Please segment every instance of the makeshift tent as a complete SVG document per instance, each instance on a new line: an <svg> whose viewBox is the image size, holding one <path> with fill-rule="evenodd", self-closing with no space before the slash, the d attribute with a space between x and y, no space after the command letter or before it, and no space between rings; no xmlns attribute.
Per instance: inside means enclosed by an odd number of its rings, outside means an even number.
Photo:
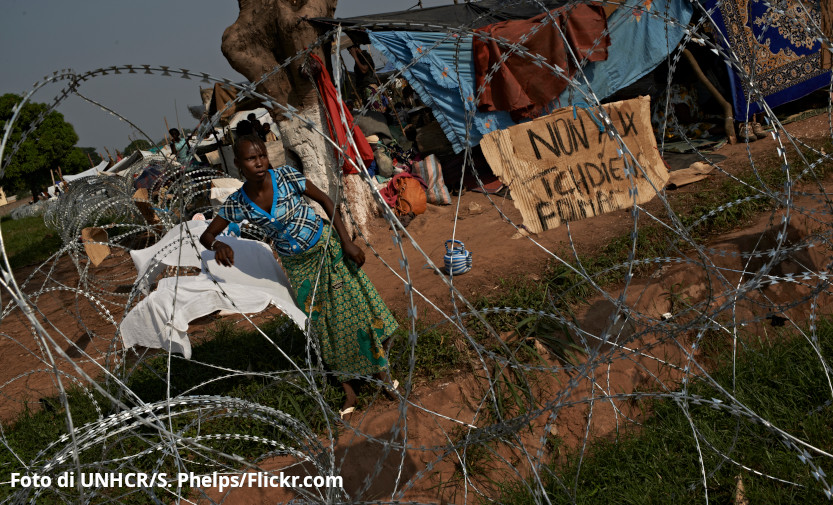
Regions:
<svg viewBox="0 0 833 505"><path fill-rule="evenodd" d="M331 26L341 25L348 33L351 39L358 43L369 43L367 37L363 35L363 30L400 30L437 32L445 29L473 29L508 20L530 18L542 13L543 9L550 10L569 4L569 0L543 0L539 2L508 2L504 0L484 0L477 2L467 2L460 4L433 7L339 19L331 18L312 18L311 21Z"/></svg>
<svg viewBox="0 0 833 505"><path fill-rule="evenodd" d="M430 108L456 153L461 152L469 142L474 146L484 134L515 124L508 112L499 111L484 113L478 112L475 105L474 70L471 48L471 34L454 37L444 33L410 32L372 32L368 34L372 42L390 61L403 70L404 76L425 105Z"/></svg>
<svg viewBox="0 0 833 505"><path fill-rule="evenodd" d="M568 81L578 72L578 67L587 63L606 60L610 41L605 10L600 4L578 3L543 13L530 19L505 21L484 27L476 31L492 38L486 39L477 35L473 40L476 89L483 90L478 98L478 109L482 111L508 111L516 121L538 117L568 86ZM517 47L504 41L521 44L528 54L517 53ZM551 68L544 69L541 62L546 62ZM558 69L558 75L553 74L552 68Z"/></svg>
<svg viewBox="0 0 833 505"><path fill-rule="evenodd" d="M86 177L95 176L105 172L109 164L109 161L103 161L98 165L78 174L70 175L64 175L64 180L70 182L78 180Z"/></svg>
<svg viewBox="0 0 833 505"><path fill-rule="evenodd" d="M208 108L208 114L212 115L224 109L227 103L237 99L237 89L233 86L220 83L215 83L212 96ZM261 101L248 97L222 112L221 118L227 120L236 113L240 111L254 109L261 106Z"/></svg>
<svg viewBox="0 0 833 505"><path fill-rule="evenodd" d="M233 129L235 128L240 121L247 120L250 114L254 114L260 123L272 124L271 118L268 113L267 109L260 107L253 109L242 109L238 107L233 115L228 120L228 126Z"/></svg>
<svg viewBox="0 0 833 505"><path fill-rule="evenodd" d="M148 190L152 189L158 179L165 174L165 167L158 164L151 164L145 168L134 178L133 183L134 189L138 189L143 188Z"/></svg>
<svg viewBox="0 0 833 505"><path fill-rule="evenodd" d="M829 41L833 41L833 2L826 1L821 3L820 10L821 8L822 32ZM833 67L833 49L829 46L822 47L822 67L829 70Z"/></svg>
<svg viewBox="0 0 833 505"><path fill-rule="evenodd" d="M397 23L391 21L385 24L384 19L395 19L394 14L379 15L373 26L391 31L367 31L368 39L400 70L425 104L431 109L455 151L459 153L468 145L477 145L484 134L516 125L507 112L499 111L485 113L478 111L475 102L475 77L470 34L418 31L427 27L414 25L408 17ZM553 108L580 102L591 103L605 98L633 83L652 70L668 56L682 39L692 15L692 5L686 0L657 0L646 5L644 0L627 0L607 18L611 42L606 60L588 63L583 69L584 78L575 79L576 89L567 88L553 104ZM446 24L435 18L433 29L454 24L453 13L471 6L481 6L484 2L430 9L438 19L448 16ZM343 20L346 24L369 21L373 16ZM555 77L542 74L542 79ZM408 26L408 31L403 31L401 26Z"/></svg>
<svg viewBox="0 0 833 505"><path fill-rule="evenodd" d="M112 166L106 169L107 174L117 174L143 159L144 155L141 150L136 150L128 156L119 161Z"/></svg>
<svg viewBox="0 0 833 505"><path fill-rule="evenodd" d="M760 98L764 99L770 108L792 101L831 84L831 72L825 67L823 54L829 51L816 37L815 32L805 30L802 24L809 26L823 26L819 1L801 2L790 0L776 4L764 0L707 0L706 7L714 10L713 18L722 35L717 37L721 44L738 57L734 65L728 62L735 116L735 120L746 121L751 115L764 110ZM829 4L830 0L820 0Z"/></svg>

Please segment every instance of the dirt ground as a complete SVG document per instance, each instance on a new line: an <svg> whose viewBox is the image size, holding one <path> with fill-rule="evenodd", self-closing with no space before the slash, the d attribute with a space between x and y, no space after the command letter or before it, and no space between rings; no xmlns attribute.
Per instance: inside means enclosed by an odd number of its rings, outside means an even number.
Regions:
<svg viewBox="0 0 833 505"><path fill-rule="evenodd" d="M675 341L651 330L671 308L668 293L679 285L687 299L700 304L698 312L718 319L729 304L736 308L737 320L760 325L762 307L782 307L787 316L805 319L811 298L820 308L828 301L824 292L813 298L807 285L785 283L766 285L750 291L743 301L730 301L736 287L765 259L745 258L742 254L776 247L784 208L758 216L746 226L710 241L707 261L658 265L654 274L604 289L580 308L575 317L590 336L612 331L614 338L591 344L602 356L620 356L619 340L646 351L629 359L595 360L579 379L562 373L541 373L535 386L543 404L565 403L555 418L549 410L530 420L535 429L520 431L514 445L501 446L497 465L466 486L459 479L459 454L450 449L447 436L462 425L445 417L477 425L481 399L488 393L486 382L477 378L477 363L449 378L409 390L407 409L394 402L379 402L349 418L347 426L333 442L337 468L352 498L366 500L395 498L410 501L462 503L472 499L459 489L489 493L488 476L526 477L538 461L552 456L544 441L546 433L558 434L569 448L577 446L588 436L608 436L623 422L638 415L638 409L626 401L568 403L563 395L584 400L598 394L599 381L612 391L630 392L638 388L655 388L678 382L692 356ZM466 191L449 206L432 206L409 224L401 252L386 222L379 218L373 225L364 269L390 307L403 318L413 298L418 318L436 321L468 310L467 301L500 288L500 279L520 275L532 283L539 282L546 262L585 257L633 228L631 209L617 211L525 238L511 222L520 223L520 214L510 199ZM25 408L38 408L37 399L56 392L56 381L71 382L85 375L99 377L105 359L121 344L112 337L123 314L118 312L123 295L104 294L95 302L78 291L78 267L65 257L56 266L48 266L51 278L61 282L45 284L45 274L31 268L14 273L19 284L32 275L24 290L32 294L45 285L50 288L36 299L37 317L56 342L38 341L20 310L10 309L0 328L0 418L7 423ZM825 199L831 185L801 184L804 194L797 194L786 235L787 245L795 245L829 229L831 216ZM828 272L832 259L827 247L817 247L780 258L769 274ZM749 144L726 145L716 152L727 157L717 165L732 175L749 166L749 159L776 154L776 141L769 138ZM128 256L118 253L92 272L90 288L131 284L135 274ZM289 490L244 488L222 493L215 489L205 489L207 497L227 503L261 503L291 499ZM450 279L435 270L442 266L446 239L460 239L473 255L473 270ZM829 139L827 117L822 115L786 127L798 139ZM729 176L717 173L710 180L665 193L671 210L688 201L684 198ZM281 469L293 463L292 458L273 458L258 463L263 470ZM626 323L616 322L616 299L631 312ZM194 339L200 339L211 321L200 321L189 329ZM44 348L55 346L65 351L52 354L62 374L56 374ZM665 216L660 199L653 199L644 210ZM365 487L364 478L379 467L382 471ZM385 454L385 440L399 447ZM668 367L656 359L657 355L676 366ZM300 465L293 468L300 475L309 470ZM635 333L642 335L635 342L628 339ZM556 368L558 361L550 356L549 364ZM405 288L406 282L414 287L410 295ZM407 269L399 265L407 257Z"/></svg>
<svg viewBox="0 0 833 505"><path fill-rule="evenodd" d="M14 202L9 203L5 205L0 206L0 217L3 217L11 213L15 209L24 205L28 205L31 200L23 199L21 200L17 200Z"/></svg>

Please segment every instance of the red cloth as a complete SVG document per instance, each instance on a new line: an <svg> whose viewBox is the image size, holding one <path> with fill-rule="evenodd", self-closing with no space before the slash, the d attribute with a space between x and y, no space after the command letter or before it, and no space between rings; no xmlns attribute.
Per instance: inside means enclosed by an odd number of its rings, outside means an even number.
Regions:
<svg viewBox="0 0 833 505"><path fill-rule="evenodd" d="M550 70L535 64L532 58L515 52L502 64L489 83L485 83L486 77L492 66L500 61L501 54L511 49L492 40L485 40L475 37L473 43L476 89L485 85L485 90L481 95L479 107L481 111L509 110L514 120L536 117L567 88L567 80L550 75ZM570 78L575 72L575 66L570 61L564 40L548 16L544 13L527 20L510 20L489 25L477 30L496 38L503 38L512 43L519 43L526 48L528 53L545 57L548 63L562 68ZM586 57L590 61L602 61L607 59L610 36L606 34L607 20L603 7L598 5L575 4L550 11L579 61ZM529 34L531 29L538 24L538 31L521 43L521 36Z"/></svg>
<svg viewBox="0 0 833 505"><path fill-rule="evenodd" d="M359 172L350 160L354 161L358 164L356 151L347 139L349 129L353 126L353 138L357 148L360 159L364 161L366 167L374 160L373 151L360 128L353 124L353 118L349 110L338 97L336 89L324 64L320 58L313 54L310 56L317 61L321 69L316 78L316 83L322 97L330 119L327 123L331 138L344 150L345 160L342 168L344 174L354 174ZM347 123L347 129L345 129L341 119L341 111L342 109ZM339 151L334 148L335 156L339 157Z"/></svg>

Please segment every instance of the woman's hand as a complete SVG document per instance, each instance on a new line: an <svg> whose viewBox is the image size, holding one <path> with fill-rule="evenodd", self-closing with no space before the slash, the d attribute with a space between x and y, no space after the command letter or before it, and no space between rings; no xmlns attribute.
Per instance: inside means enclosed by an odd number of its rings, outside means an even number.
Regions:
<svg viewBox="0 0 833 505"><path fill-rule="evenodd" d="M231 267L234 263L234 252L231 246L225 243L220 241L215 241L213 251L215 251L215 259L219 264L227 267Z"/></svg>
<svg viewBox="0 0 833 505"><path fill-rule="evenodd" d="M342 249L345 255L356 263L357 266L360 267L365 263L365 256L363 250L357 246L352 242L347 242L342 245Z"/></svg>

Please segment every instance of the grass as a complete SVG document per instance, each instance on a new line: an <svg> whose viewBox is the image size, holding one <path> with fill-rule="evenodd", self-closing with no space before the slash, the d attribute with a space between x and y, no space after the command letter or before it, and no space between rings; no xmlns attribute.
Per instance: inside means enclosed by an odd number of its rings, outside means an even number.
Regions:
<svg viewBox="0 0 833 505"><path fill-rule="evenodd" d="M220 321L203 341L193 346L191 361L173 357L170 368L170 395L214 395L238 398L285 413L316 433L325 433L327 424L320 406L309 393L310 387L292 368L287 358L257 332L244 330ZM294 437L292 427L260 411L238 412L207 408L171 418L171 427L183 437L197 437L204 446L255 461L283 445L294 448L303 441ZM45 408L36 410L27 408L14 423L2 426L6 439L21 460L31 462L49 444L67 434L66 415L57 396L41 400ZM421 331L415 359L417 377L434 378L451 373L464 362L462 353L453 345L450 333L434 330ZM148 450L161 436L153 430L140 426L120 436L113 436L81 454L81 464L89 471L99 471L99 461L114 461ZM130 372L121 379L146 404L162 401L167 396L169 368L167 355L161 354L129 367ZM102 394L71 387L66 394L75 428L81 426L118 411ZM260 327L290 358L304 366L307 350L304 334L280 316ZM129 461L129 468L105 462L106 471L137 471L178 472L175 460L169 455L162 457L156 451ZM404 377L407 373L409 352L404 331L400 329L394 339L391 355L394 376ZM318 377L316 386L331 409L337 410L344 400L342 391L335 381ZM221 465L205 461L197 451L180 444L179 453L202 473L223 469ZM9 482L11 471L21 471L17 459L8 450L0 452L0 482ZM113 489L110 496L133 503L152 503L154 498L146 494L128 494L130 489ZM44 503L73 501L73 490L53 490L36 500ZM122 390L104 381L102 386L128 405L136 404L135 400L121 395ZM40 459L52 457L65 444L47 451ZM12 488L1 487L0 500L10 495ZM366 404L369 388L364 388L359 406ZM231 375L228 370L245 371ZM65 464L61 469L74 470ZM238 463L225 462L238 468Z"/></svg>
<svg viewBox="0 0 833 505"><path fill-rule="evenodd" d="M421 320L417 320L417 342L413 348L414 376L424 380L432 381L454 373L467 363L464 355L455 344L455 339L461 338L450 326L427 327ZM392 343L388 356L391 366L391 372L394 378L406 377L410 371L411 353L411 346L408 335L401 326L392 337Z"/></svg>
<svg viewBox="0 0 833 505"><path fill-rule="evenodd" d="M264 325L260 329L274 341L274 345L256 331L242 330L228 323L217 324L206 340L193 347L191 361L177 358L172 361L170 377L171 395L225 395L247 400L288 413L316 432L322 432L327 425L323 412L308 392L310 387L295 370L289 359L306 369L306 339L302 332L281 315ZM146 403L163 400L166 396L168 368L167 355L161 355L148 361L131 374L127 382L128 387ZM317 385L330 407L337 410L343 401L343 393L334 381L319 379ZM238 420L218 424L216 432L257 434L266 438L274 436L266 426L266 431L260 431L253 425L241 432ZM254 457L261 453L255 444L251 449L236 448L235 454ZM230 369L244 373L228 373Z"/></svg>
<svg viewBox="0 0 833 505"><path fill-rule="evenodd" d="M688 230L688 241L660 223L641 224L634 235L631 230L611 239L597 251L582 257L580 262L573 261L566 263L551 261L546 266L540 282L529 282L527 278L501 279L499 289L493 294L482 296L475 301L475 307L481 310L493 307L521 307L560 315L569 320L575 305L581 303L595 295L596 289L588 279L603 287L622 281L625 272L622 268L632 251L635 260L680 256L694 244L702 244L717 235L744 225L756 214L773 207L769 198L752 198L761 195L761 188L765 187L772 191L782 190L787 177L782 160L772 155L756 161L754 172L751 168L733 178L705 182L703 190L696 193L676 193L674 209L683 227ZM549 318L538 317L538 321L530 320L529 313L502 313L488 315L487 320L499 331L520 331L525 327L539 330L528 335L539 339L564 361L571 361L571 354L577 350L572 337L555 321ZM833 142L827 140L819 145L801 147L802 155L810 161L819 158L818 151L833 152ZM828 161L815 167L814 175L819 181L833 173L833 163ZM637 263L633 264L633 275L649 274L656 269L656 263ZM789 175L793 181L798 174L793 172Z"/></svg>
<svg viewBox="0 0 833 505"><path fill-rule="evenodd" d="M544 486L551 503L592 504L596 503L685 504L703 503L706 492L711 503L735 503L736 479L741 478L749 503L827 503L822 484L813 476L813 468L801 460L804 447L786 446L773 428L726 408L715 408L714 398L729 404L728 398L709 382L697 381L687 391L689 400L699 397L705 402L686 402L687 415L681 404L672 399L653 400L647 407L651 414L642 426L620 436L619 440L594 440L583 458L576 452L569 453L561 460L550 464ZM738 402L776 427L827 452L833 451L833 410L827 376L819 357L806 340L795 334L785 334L740 350L736 364L736 377L732 377L732 364L728 362L712 374L713 380L735 394ZM822 357L828 364L833 358L833 323L828 320L819 326L818 340ZM524 486L515 483L504 486L501 502L514 504L532 503L532 497ZM705 471L708 476L705 490L692 425L698 430ZM828 473L832 470L829 459L821 457L810 461ZM739 464L728 462L724 456L731 458ZM820 455L810 450L812 457Z"/></svg>
<svg viewBox="0 0 833 505"><path fill-rule="evenodd" d="M16 220L7 216L0 219L0 227L2 228L3 242L10 264L13 269L40 264L61 248L62 241L58 233L46 227L42 216L34 216Z"/></svg>
<svg viewBox="0 0 833 505"><path fill-rule="evenodd" d="M171 361L170 386L172 396L186 392L190 395L214 395L238 398L284 413L316 432L325 431L326 421L320 406L308 392L310 388L290 366L288 359L255 331L244 331L228 324L218 324L207 341L194 345L191 360L176 358ZM292 447L300 443L290 425L262 409L231 412L224 408L174 409L170 426L183 437L198 439L205 446L252 461L284 445ZM139 426L134 429L96 443L80 455L81 463L88 471L99 471L98 462L105 461L102 467L108 471L151 471L177 473L176 460L171 456L154 451L141 455L156 443L164 443L156 430ZM32 462L39 452L68 433L66 419L58 397L41 400L45 408L36 411L27 408L14 423L3 426L3 432L10 447L22 461ZM160 355L141 362L123 379L132 392L148 404L166 399L168 367L168 355ZM99 420L99 411L105 416L116 413L118 409L101 394L71 387L66 394L75 428ZM290 358L300 363L305 363L306 343L303 334L281 316L261 327ZM200 455L183 443L179 448L179 455L200 471L222 470L222 466ZM317 378L317 385L329 407L337 410L343 401L342 390L324 378ZM9 450L0 451L0 482L8 482L12 471L20 471L19 462ZM63 502L72 497L73 490L51 490L52 496L38 497L38 503ZM140 493L129 497L130 503L153 503L152 497ZM67 445L66 441L41 455L40 462L55 456L58 450ZM129 489L112 489L117 501L126 499ZM118 398L121 390L103 381L103 386ZM0 486L0 499L8 496L12 489ZM62 470L74 470L70 462L57 466ZM228 369L246 371L228 377ZM129 405L136 402L122 395L121 400ZM237 463L226 460L226 464L237 467ZM126 462L118 463L124 457L133 457Z"/></svg>
<svg viewBox="0 0 833 505"><path fill-rule="evenodd" d="M673 401L655 401L647 407L653 414L642 428L615 442L595 440L579 471L578 455L566 453L563 464L551 468L553 476L547 480L548 492L555 502L569 502L576 474L579 482L574 501L594 504L604 496L617 503L702 502L703 492L695 458L678 456L696 454L688 419ZM258 333L218 324L210 338L194 346L192 360L173 359L170 374L171 394L231 396L283 411L319 433L327 425L319 405L304 391L308 386L290 369L288 361ZM744 350L739 364L738 399L780 427L795 426L796 434L830 449L833 415L829 406L815 412L825 390L817 359L797 342ZM779 444L767 429L703 404L691 407L689 415L708 440L757 469L793 479L809 487L797 488L741 471L751 502L767 502L770 495L789 502L799 496L808 503L819 497L818 488L793 452ZM740 181L725 180L682 203L681 220L697 243L740 225L771 204L764 198L726 207L727 203L753 196L763 180L769 187L778 188L785 178L779 164L771 160L758 164L758 174L741 174ZM504 279L495 294L475 300L475 307L521 307L560 314L570 320L573 306L591 296L595 290L571 265L548 264L539 283L524 278ZM205 412L192 412L172 420L171 425L185 437L235 434L241 437L204 440L205 445L252 460L274 449L251 437L293 443L291 438L268 419L250 412L238 416L216 409ZM393 338L390 356L394 377L405 377L413 362L415 378L429 382L453 374L469 361L457 344L461 337L452 326L427 327L419 319L413 355L406 329L400 328ZM625 262L635 239L637 259L675 255L688 245L658 224L641 225L634 238L628 232L614 239L597 252L582 258L581 269L603 286L620 281L623 273L613 267ZM524 362L540 359L528 338L538 339L565 362L576 362L578 348L569 332L557 321L524 313L490 313L485 318L500 332L517 332L521 338L508 349L511 358ZM58 398L48 398L46 409L25 411L14 425L4 426L5 439L23 461L30 461L51 442L68 432ZM14 268L41 262L60 247L60 238L45 227L40 216L17 221L2 220L6 248ZM529 396L532 386L510 368L494 369L496 404L486 406L491 420L516 415L536 405ZM166 398L168 369L167 355L146 360L126 377L127 385L146 403ZM159 436L139 428L83 454L86 464L136 454L149 447L138 435ZM100 408L105 416L116 411L100 394L71 388L68 398L75 427L97 420ZM721 466L714 450L706 456L706 467L718 469L708 481L709 495L719 502L729 501L738 468L727 463ZM283 320L276 320L262 327L295 362L306 361L306 341L299 331L283 328ZM476 473L488 466L492 446L475 444L467 449L467 473ZM170 458L151 453L129 461L133 468L173 468ZM330 407L336 409L344 399L334 382L320 379L318 385ZM8 472L20 463L7 451L0 452L0 481L8 481ZM503 354L508 347L485 339L477 322L466 325L491 350ZM526 504L530 498L508 484L503 490L507 500ZM694 384L690 393L710 398L720 396L706 384ZM709 358L716 364L726 362L716 347ZM153 501L147 495L130 496L132 504ZM828 175L829 165L817 169L818 177ZM728 380L724 370L715 375L722 384ZM653 267L636 265L637 275ZM830 360L830 343L824 343L824 354ZM247 371L228 376L223 369ZM742 435L735 446L728 444L737 434ZM10 490L0 488L0 499ZM790 395L781 394L788 384ZM823 335L830 337L829 324Z"/></svg>
<svg viewBox="0 0 833 505"><path fill-rule="evenodd" d="M655 413L642 428L615 442L598 440L591 445L592 463L574 453L559 458L559 464L551 467L553 477L547 480L549 498L558 503L701 503L704 495L696 456L697 452L688 419L672 400L652 402L646 409ZM622 281L623 271L615 267L626 263L633 246L636 259L678 256L692 245L659 224L641 225L634 237L630 232L615 238L595 253L582 257L581 264L548 263L539 283L521 279L502 279L497 293L476 300L477 308L520 307L557 314L571 321L575 306L596 294L583 272L602 288ZM795 342L746 350L738 382L742 383L738 398L764 418L779 426L800 425L796 435L831 449L833 414L829 405L806 420L797 418L823 403L826 384L817 356L805 345ZM703 405L691 408L692 419L710 441L719 440L720 450L763 472L799 479L805 488L786 485L749 473L740 472L751 503L792 502L797 495L803 498L797 502L814 502L825 496L794 452L782 446L765 428ZM769 157L756 165L757 173L743 173L737 179L716 180L705 190L681 197L676 210L693 243L704 243L716 235L742 226L757 214L772 207L771 199L755 197L763 185L780 191L786 178L777 159ZM575 363L580 350L563 324L550 317L503 311L485 316L498 332L515 331L523 337L535 337L566 363ZM734 502L736 466L719 463L723 460L712 451L706 464L719 469L708 481L710 499L718 503ZM725 342L704 339L708 362L723 370L717 374L722 384L729 384ZM505 486L503 498L512 503L530 503L534 499L517 484ZM690 393L712 398L720 395L703 383L695 385ZM520 405L509 389L500 391L505 382L498 381L495 388L501 397ZM829 162L816 167L815 176L820 179L830 175L832 166ZM635 263L635 275L650 273L656 265ZM673 289L667 294L673 303L686 304ZM774 385L762 398L759 385L768 381ZM744 442L731 446L736 431L743 431ZM808 369L817 372L812 383L805 382ZM791 396L781 396L780 388L790 388ZM790 368L779 368L782 360L790 360ZM814 398L797 398L812 390ZM829 153L833 145L829 141L822 147ZM833 338L829 323L824 334ZM557 440L550 445L565 451ZM833 353L828 343L826 359ZM803 153L813 160L808 147ZM801 360L792 354L802 352ZM770 400L780 400L780 407ZM577 492L573 490L578 475Z"/></svg>

